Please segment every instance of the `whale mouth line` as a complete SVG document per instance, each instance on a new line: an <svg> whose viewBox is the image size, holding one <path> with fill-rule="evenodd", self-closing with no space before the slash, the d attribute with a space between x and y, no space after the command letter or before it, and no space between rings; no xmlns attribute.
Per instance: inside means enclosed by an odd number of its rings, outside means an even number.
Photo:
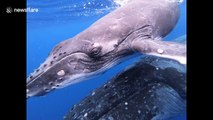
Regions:
<svg viewBox="0 0 213 120"><path fill-rule="evenodd" d="M41 76L47 71L62 61L74 54L85 54L85 53L78 51L76 52L74 52L66 55L60 59L59 59L56 61L55 62L51 67L48 67L45 69L40 73L33 78L31 79L27 78L29 79L27 82L27 86Z"/></svg>

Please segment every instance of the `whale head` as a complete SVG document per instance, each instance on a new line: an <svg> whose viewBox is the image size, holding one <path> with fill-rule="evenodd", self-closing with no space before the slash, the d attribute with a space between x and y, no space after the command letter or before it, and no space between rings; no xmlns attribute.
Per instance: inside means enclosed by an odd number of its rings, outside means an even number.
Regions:
<svg viewBox="0 0 213 120"><path fill-rule="evenodd" d="M27 78L27 98L34 96L42 96L58 88L62 88L71 84L77 83L84 80L88 79L88 78L100 73L105 70L109 68L114 62L123 55L125 56L126 52L121 52L117 51L120 49L115 49L103 52L102 48L103 47L96 43L93 43L89 42L91 41L70 39L62 42L57 45L52 51L47 58L44 63L43 63Z"/></svg>

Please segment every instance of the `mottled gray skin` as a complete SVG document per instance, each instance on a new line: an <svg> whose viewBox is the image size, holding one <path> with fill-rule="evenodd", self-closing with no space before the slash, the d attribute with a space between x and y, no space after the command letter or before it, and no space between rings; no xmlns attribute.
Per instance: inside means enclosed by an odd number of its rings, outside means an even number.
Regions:
<svg viewBox="0 0 213 120"><path fill-rule="evenodd" d="M105 84L99 88L91 92L91 94L89 95L73 107L71 109L64 118L64 120L165 120L178 115L185 112L186 108L186 72L185 65L183 65L174 60L159 57L149 56L145 56L137 63L119 74Z"/></svg>
<svg viewBox="0 0 213 120"><path fill-rule="evenodd" d="M27 97L44 95L56 88L59 88L85 80L92 76L102 72L116 64L124 58L136 52L140 52L143 54L152 54L163 57L164 55L169 58L173 58L177 56L185 57L185 47L177 43L168 42L156 40L165 36L173 29L177 22L179 17L179 9L177 3L168 2L165 0L132 0L124 6L117 9L102 18L93 24L87 29L74 37L59 43L52 51L43 64L28 77L27 82Z"/></svg>

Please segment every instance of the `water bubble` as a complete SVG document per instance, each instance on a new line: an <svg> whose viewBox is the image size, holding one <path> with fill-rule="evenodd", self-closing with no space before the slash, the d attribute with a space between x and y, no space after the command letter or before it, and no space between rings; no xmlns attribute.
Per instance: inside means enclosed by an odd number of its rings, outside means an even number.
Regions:
<svg viewBox="0 0 213 120"><path fill-rule="evenodd" d="M114 0L115 4L119 6L123 6L129 2L131 0Z"/></svg>
<svg viewBox="0 0 213 120"><path fill-rule="evenodd" d="M180 4L183 3L184 0L166 0L167 2L176 3Z"/></svg>

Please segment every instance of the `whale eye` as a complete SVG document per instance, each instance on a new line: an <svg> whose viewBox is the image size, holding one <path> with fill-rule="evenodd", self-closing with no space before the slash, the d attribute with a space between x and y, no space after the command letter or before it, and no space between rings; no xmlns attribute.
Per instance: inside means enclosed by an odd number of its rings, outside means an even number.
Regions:
<svg viewBox="0 0 213 120"><path fill-rule="evenodd" d="M92 48L89 54L90 57L95 58L99 56L100 56L101 51L102 47L100 46L98 47L96 47Z"/></svg>

